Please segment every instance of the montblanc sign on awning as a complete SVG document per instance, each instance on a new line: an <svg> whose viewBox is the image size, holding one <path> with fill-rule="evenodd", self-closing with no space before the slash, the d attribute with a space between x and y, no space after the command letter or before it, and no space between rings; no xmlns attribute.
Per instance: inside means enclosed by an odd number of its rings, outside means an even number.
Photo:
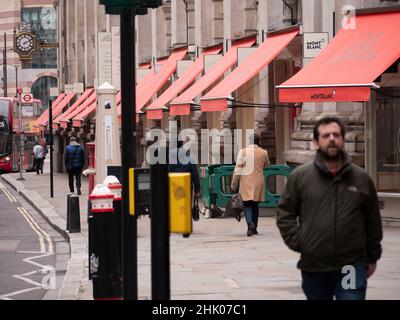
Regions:
<svg viewBox="0 0 400 320"><path fill-rule="evenodd" d="M329 34L327 33L303 33L303 58L313 58L317 56L328 43L329 41Z"/></svg>

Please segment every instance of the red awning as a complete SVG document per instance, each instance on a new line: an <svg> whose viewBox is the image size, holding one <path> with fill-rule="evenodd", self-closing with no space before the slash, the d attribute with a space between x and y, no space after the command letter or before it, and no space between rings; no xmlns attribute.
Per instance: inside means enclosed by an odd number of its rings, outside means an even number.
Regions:
<svg viewBox="0 0 400 320"><path fill-rule="evenodd" d="M55 119L71 101L75 96L75 93L70 93L72 94L67 94L65 98L54 108L53 109L53 119ZM44 124L47 124L47 120L46 123Z"/></svg>
<svg viewBox="0 0 400 320"><path fill-rule="evenodd" d="M49 115L49 111L50 110L46 109L41 116L37 119L36 124L36 126L44 126L48 119ZM63 100L66 95L65 93L61 93L52 103L52 107L53 109Z"/></svg>
<svg viewBox="0 0 400 320"><path fill-rule="evenodd" d="M91 104L87 107L84 109L72 119L72 126L75 127L82 127L83 123L88 116L92 113L95 113L97 108L97 100L95 99L92 104ZM117 92L116 98L117 108L120 108L121 98L121 93Z"/></svg>
<svg viewBox="0 0 400 320"><path fill-rule="evenodd" d="M80 113L72 119L72 126L75 127L81 127L83 123L87 116L96 111L97 104L97 100L95 100L91 105L86 108Z"/></svg>
<svg viewBox="0 0 400 320"><path fill-rule="evenodd" d="M204 55L217 54L222 50L222 45L213 48L205 49L203 52L189 68L185 72L182 76L178 79L156 100L147 108L147 118L153 120L162 119L163 108L173 99L188 86L203 72L204 66ZM171 110L171 115L175 115L173 114L174 109Z"/></svg>
<svg viewBox="0 0 400 320"><path fill-rule="evenodd" d="M64 98L57 106L53 108L53 120L55 119L75 96L75 94L73 93L71 94L67 94ZM47 118L41 126L43 127L47 125L48 123L48 118Z"/></svg>
<svg viewBox="0 0 400 320"><path fill-rule="evenodd" d="M149 84L153 82L151 81L154 81L155 76L156 78L157 73L155 73L154 69L150 67L150 68L147 69L149 70L147 74L142 81L138 82L137 79L136 92L138 93L144 90L146 86L147 83L147 85ZM163 66L163 64L158 61L157 60L157 65L159 66ZM142 69L144 68L139 68Z"/></svg>
<svg viewBox="0 0 400 320"><path fill-rule="evenodd" d="M67 127L69 120L72 119L72 127L81 127L85 119L92 113L96 112L97 102L97 97L95 92L84 103L73 112L68 115L60 121L62 127ZM160 73L155 74L150 71L143 81L139 81L141 82L136 86L137 96L142 96L149 88L150 85L156 86L160 79L158 78ZM166 69L173 59L178 59L182 53L183 50L186 53L182 56L186 55L187 49L186 47L185 50L180 49L175 52L171 55L170 59L161 59L157 60L157 65L162 66L162 73ZM118 91L116 98L118 113L120 113L121 95ZM175 69L176 67L176 60L175 62ZM174 72L173 70L171 74ZM161 86L164 84L163 82ZM139 95L139 91L141 94Z"/></svg>
<svg viewBox="0 0 400 320"><path fill-rule="evenodd" d="M190 115L190 105L194 104L193 99L199 95L222 76L223 74L237 62L237 47L251 47L256 41L255 37L250 37L252 38L248 38L236 41L232 45L232 46L228 51L207 73L187 90L177 98L172 101L170 105L171 114L178 115Z"/></svg>
<svg viewBox="0 0 400 320"><path fill-rule="evenodd" d="M400 57L400 12L388 12L360 15L356 17L356 29L341 29L328 46L298 73L278 87L280 102L317 102L368 101L370 97L370 89L375 86L374 81Z"/></svg>
<svg viewBox="0 0 400 320"><path fill-rule="evenodd" d="M231 93L236 90L256 75L272 61L298 34L300 30L296 29L286 32L277 34L267 38L265 42L263 43L252 53L231 73L226 77L214 88L201 99L201 111L205 112L222 111L227 111L228 99Z"/></svg>
<svg viewBox="0 0 400 320"><path fill-rule="evenodd" d="M139 64L139 65L138 67L142 69L150 69L151 67L151 62L145 62L147 63L143 63Z"/></svg>
<svg viewBox="0 0 400 320"><path fill-rule="evenodd" d="M70 119L72 119L78 115L95 102L97 97L95 90L83 103L72 112L64 117L60 121L60 126L63 128L67 128L70 121Z"/></svg>
<svg viewBox="0 0 400 320"><path fill-rule="evenodd" d="M182 60L187 54L187 47L175 49L168 59L164 62L162 67L160 71L155 75L150 83L143 81L143 85L138 86L137 90L136 112L139 113L145 105L162 87L166 83L170 77L176 70L176 65L178 60Z"/></svg>
<svg viewBox="0 0 400 320"><path fill-rule="evenodd" d="M58 125L59 125L61 120L63 120L70 114L78 108L86 99L91 96L95 88L90 88L86 90L77 100L67 111L61 114L58 118L53 121L53 124Z"/></svg>

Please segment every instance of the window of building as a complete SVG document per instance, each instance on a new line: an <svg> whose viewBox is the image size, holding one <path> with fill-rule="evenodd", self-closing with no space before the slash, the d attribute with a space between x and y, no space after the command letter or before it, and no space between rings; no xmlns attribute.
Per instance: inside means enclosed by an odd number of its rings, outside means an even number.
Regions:
<svg viewBox="0 0 400 320"><path fill-rule="evenodd" d="M377 149L377 186L378 192L400 193L400 88L385 88L385 93L389 90L390 96L381 96L377 97L376 121Z"/></svg>
<svg viewBox="0 0 400 320"><path fill-rule="evenodd" d="M42 109L44 110L40 110L40 114L41 113L48 107L50 95L50 88L52 87L56 87L57 85L57 79L53 77L45 76L47 77L42 77L37 80L36 80L31 89L34 99L40 99L42 103Z"/></svg>
<svg viewBox="0 0 400 320"><path fill-rule="evenodd" d="M22 8L21 16L22 22L30 24L32 32L34 31L39 42L56 43L56 15L53 7L42 7L34 8ZM42 69L57 68L57 48L46 48L44 49L37 49L32 55L32 59L23 65L23 69Z"/></svg>

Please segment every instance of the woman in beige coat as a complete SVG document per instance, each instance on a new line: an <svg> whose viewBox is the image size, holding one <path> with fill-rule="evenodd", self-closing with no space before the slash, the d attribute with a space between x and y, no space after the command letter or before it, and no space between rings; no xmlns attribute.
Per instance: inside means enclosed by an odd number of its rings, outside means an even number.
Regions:
<svg viewBox="0 0 400 320"><path fill-rule="evenodd" d="M263 169L269 165L270 163L267 151L261 148L261 137L258 133L250 136L250 144L247 148L240 150L236 164L232 181L232 190L235 191L240 180L240 186L239 191L244 203L244 213L248 227L247 235L250 236L254 234L258 234L257 229L259 213L259 208L258 203L265 201L265 180L263 172Z"/></svg>

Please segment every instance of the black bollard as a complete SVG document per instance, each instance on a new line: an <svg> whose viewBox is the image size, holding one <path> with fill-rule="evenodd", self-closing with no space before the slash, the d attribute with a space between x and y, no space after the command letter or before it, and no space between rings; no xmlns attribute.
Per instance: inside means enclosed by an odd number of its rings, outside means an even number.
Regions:
<svg viewBox="0 0 400 320"><path fill-rule="evenodd" d="M72 194L69 198L69 222L68 224L70 233L77 233L81 232L80 217L80 215L79 196L77 195Z"/></svg>
<svg viewBox="0 0 400 320"><path fill-rule="evenodd" d="M93 237L93 215L91 212L92 206L91 201L92 200L88 199L88 212L87 216L88 228L88 248L89 254L93 249L92 250ZM90 271L88 274L89 281L90 280L92 280L92 275ZM89 255L88 264L90 267L90 254Z"/></svg>
<svg viewBox="0 0 400 320"><path fill-rule="evenodd" d="M114 196L106 186L102 185L97 185L90 198L92 205L91 214L89 218L90 229L89 266L89 275L93 284L93 298L96 300L122 300L122 291L121 274L119 268L119 260L115 244L115 233L113 200Z"/></svg>
<svg viewBox="0 0 400 320"><path fill-rule="evenodd" d="M66 230L69 231L70 225L69 226L70 220L70 198L71 194L68 194L67 197L67 213L66 226Z"/></svg>
<svg viewBox="0 0 400 320"><path fill-rule="evenodd" d="M114 198L113 205L115 211L114 214L113 218L114 234L114 241L115 245L114 245L118 259L119 264L118 267L119 273L120 271L122 275L122 243L121 238L122 240L122 233L121 235L122 229L121 221L122 203L122 199Z"/></svg>
<svg viewBox="0 0 400 320"><path fill-rule="evenodd" d="M117 177L113 175L108 175L104 181L103 184L107 186L114 195L113 203L114 213L112 217L113 235L112 233L111 245L114 249L116 254L118 264L116 265L118 272L122 275L122 226L121 221L122 203L122 199L121 195L122 191L122 186L120 182ZM107 171L110 172L110 166ZM118 166L114 168L119 168Z"/></svg>

